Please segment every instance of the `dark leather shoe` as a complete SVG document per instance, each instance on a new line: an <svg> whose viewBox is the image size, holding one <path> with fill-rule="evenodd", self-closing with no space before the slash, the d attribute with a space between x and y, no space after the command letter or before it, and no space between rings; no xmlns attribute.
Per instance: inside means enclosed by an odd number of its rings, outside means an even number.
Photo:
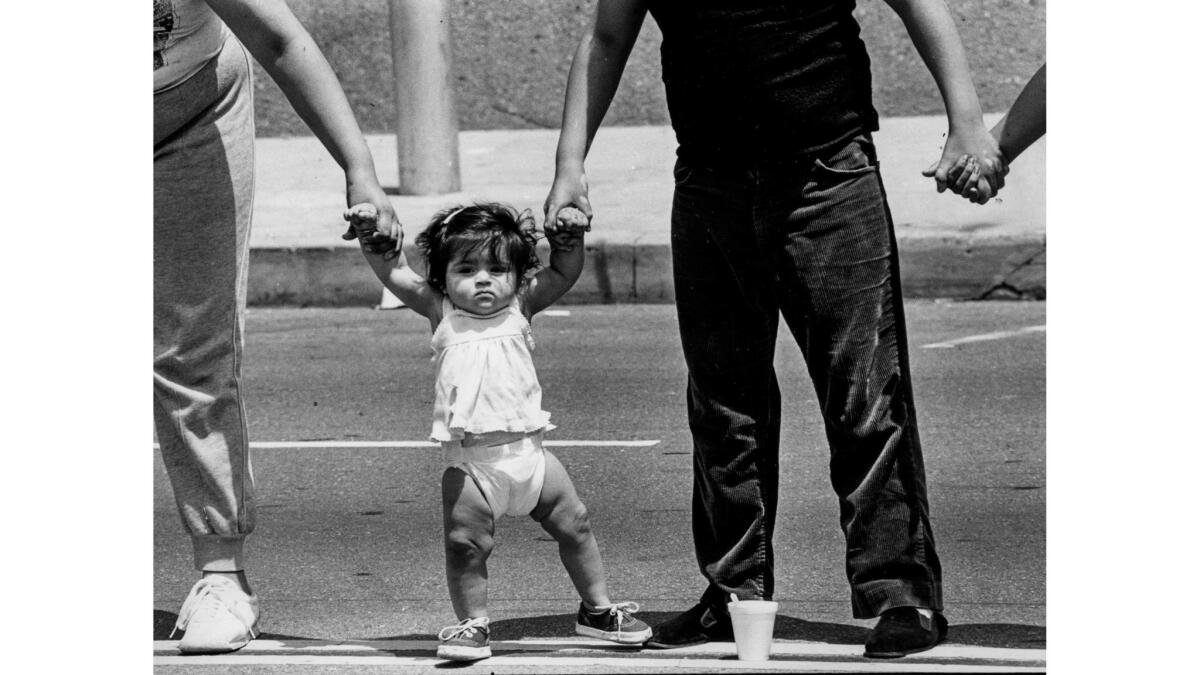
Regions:
<svg viewBox="0 0 1200 675"><path fill-rule="evenodd" d="M652 638L645 643L646 647L662 649L676 648L716 641L733 641L732 624L725 608L714 608L706 603L702 602L692 608L655 627Z"/></svg>
<svg viewBox="0 0 1200 675"><path fill-rule="evenodd" d="M932 619L925 618L913 607L900 607L885 612L866 640L864 657L873 658L896 658L930 649L944 640L948 629L948 623L941 613L935 612Z"/></svg>

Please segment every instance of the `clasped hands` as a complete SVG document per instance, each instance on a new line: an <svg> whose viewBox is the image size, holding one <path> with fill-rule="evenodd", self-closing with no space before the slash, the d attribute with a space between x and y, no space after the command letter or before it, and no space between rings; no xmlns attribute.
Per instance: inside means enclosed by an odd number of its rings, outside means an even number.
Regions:
<svg viewBox="0 0 1200 675"><path fill-rule="evenodd" d="M977 204L984 204L999 193L1004 186L1009 167L994 138L985 129L965 137L951 133L947 140L941 159L922 172L923 176L934 178L939 193L949 190Z"/></svg>
<svg viewBox="0 0 1200 675"><path fill-rule="evenodd" d="M385 259L392 259L401 253L404 237L399 223L390 207L385 215L372 202L362 202L352 205L344 211L343 218L349 223L347 231L343 235L343 239L350 240L357 239L369 252L384 255ZM568 206L557 210L555 216L547 218L544 229L547 238L554 249L571 250L582 240L583 234L591 229L590 220L585 213L573 207Z"/></svg>

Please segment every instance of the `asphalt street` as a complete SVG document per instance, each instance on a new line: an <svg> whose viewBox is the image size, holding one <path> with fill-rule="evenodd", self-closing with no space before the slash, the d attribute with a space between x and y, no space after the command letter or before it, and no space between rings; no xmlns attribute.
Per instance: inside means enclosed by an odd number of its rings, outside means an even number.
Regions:
<svg viewBox="0 0 1200 675"><path fill-rule="evenodd" d="M358 664L431 668L434 634L454 620L444 587L439 496L440 452L426 446L432 391L428 322L406 310L334 309L253 309L249 316L244 378L259 497L259 525L249 544L249 574L263 605L262 638L234 658L177 658L167 634L195 574L157 451L155 455L154 618L155 662L158 669L198 671L235 664L267 672L303 663L322 672L345 672ZM784 401L780 507L775 539L780 616L775 633L790 655L771 665L800 672L813 663L867 669L964 664L1044 667L1045 629L1045 304L1028 302L961 303L920 301L907 303L916 404L927 464L933 524L944 568L950 643L907 665L867 663L857 656L870 623L851 619L836 502L828 481L828 454L813 392L796 345L782 327L777 358ZM638 601L651 624L692 605L704 586L693 557L690 531L691 445L685 421L685 374L672 305L591 305L557 307L535 319L536 357L546 407L559 427L548 435L589 508L604 557L613 599ZM470 670L481 672L597 672L726 668L742 670L729 644L693 653L621 652L622 668L594 660L614 653L571 638L577 599L548 535L527 518L505 518L497 528L497 548L489 564L491 609L498 656ZM359 640L370 655L344 647ZM699 658L681 665L661 659Z"/></svg>

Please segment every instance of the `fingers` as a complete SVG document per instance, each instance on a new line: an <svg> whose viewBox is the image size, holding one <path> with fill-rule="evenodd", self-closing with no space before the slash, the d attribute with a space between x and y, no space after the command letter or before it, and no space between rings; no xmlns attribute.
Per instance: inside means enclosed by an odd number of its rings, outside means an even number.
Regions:
<svg viewBox="0 0 1200 675"><path fill-rule="evenodd" d="M593 211L588 198L586 194L582 194L577 197L575 201L575 206L584 213L589 223L593 216Z"/></svg>
<svg viewBox="0 0 1200 675"><path fill-rule="evenodd" d="M568 206L558 210L555 220L558 229L564 229L569 232L587 232L591 230L589 217L581 210L572 206Z"/></svg>
<svg viewBox="0 0 1200 675"><path fill-rule="evenodd" d="M548 237L557 232L558 222L558 214L562 207L557 204L551 204L548 202L546 206L543 227Z"/></svg>
<svg viewBox="0 0 1200 675"><path fill-rule="evenodd" d="M549 238L560 232L571 233L580 233L590 231L590 222L592 218L592 209L586 193L586 179L580 177L580 183L574 187L555 184L543 205L544 213L543 229Z"/></svg>
<svg viewBox="0 0 1200 675"><path fill-rule="evenodd" d="M948 163L945 157L944 157L928 169L923 174L934 178L938 193L943 193L947 188L948 173L949 169Z"/></svg>
<svg viewBox="0 0 1200 675"><path fill-rule="evenodd" d="M342 217L353 224L364 223L372 223L372 228L379 219L379 211L373 204L366 202L355 204L346 209Z"/></svg>
<svg viewBox="0 0 1200 675"><path fill-rule="evenodd" d="M1003 182L1003 174L1006 168L1002 163L995 163L989 160L978 160L974 155L962 155L952 164L947 172L946 188L976 204L986 204L998 191Z"/></svg>
<svg viewBox="0 0 1200 675"><path fill-rule="evenodd" d="M547 238L553 239L559 235L559 225L558 214L561 210L560 205L549 205L543 223L543 229Z"/></svg>
<svg viewBox="0 0 1200 675"><path fill-rule="evenodd" d="M969 168L968 166L972 159L970 155L961 155L958 159L950 168L947 172L947 181L948 185L952 185L958 181L962 177L965 171L969 176Z"/></svg>
<svg viewBox="0 0 1200 675"><path fill-rule="evenodd" d="M399 222L389 204L385 204L382 209L368 202L351 205L342 215L350 224L347 230L341 237L345 240L358 239L361 245L370 252L377 254L383 254L386 259L394 258L399 255L403 242L403 234Z"/></svg>
<svg viewBox="0 0 1200 675"><path fill-rule="evenodd" d="M343 213L343 219L349 222L348 228L342 236L342 240L351 240L358 239L362 233L372 231L375 227L366 223L373 221L378 215L374 206L368 203L360 203L348 207Z"/></svg>
<svg viewBox="0 0 1200 675"><path fill-rule="evenodd" d="M381 230L378 234L380 241L379 245L386 261L399 257L403 249L404 237L402 226L398 219L394 213L389 213L386 222L386 231Z"/></svg>
<svg viewBox="0 0 1200 675"><path fill-rule="evenodd" d="M997 193L1005 186L1005 178L1009 171L1009 168L1005 162L1001 159L999 170L993 174L990 180L994 183L995 193Z"/></svg>
<svg viewBox="0 0 1200 675"><path fill-rule="evenodd" d="M987 203L994 194L994 192L987 177L980 177L976 184L972 188L968 197L973 203L981 205Z"/></svg>
<svg viewBox="0 0 1200 675"><path fill-rule="evenodd" d="M1004 177L1009 170L1002 158L987 158L980 161L980 165L982 178L980 182L988 188L979 192L980 201L975 202L981 204L986 203L989 199L997 194L1004 186L1005 181Z"/></svg>
<svg viewBox="0 0 1200 675"><path fill-rule="evenodd" d="M544 205L544 216L543 227L548 237L557 231L558 223L558 214L567 205L557 193L554 189L548 197Z"/></svg>
<svg viewBox="0 0 1200 675"><path fill-rule="evenodd" d="M402 228L397 221L396 226L395 248L386 256L389 259L399 256L403 249L404 237Z"/></svg>
<svg viewBox="0 0 1200 675"><path fill-rule="evenodd" d="M393 250L397 253L401 250L404 238L402 225L394 211L389 204L380 221L381 226L378 230L390 239L394 241Z"/></svg>
<svg viewBox="0 0 1200 675"><path fill-rule="evenodd" d="M980 177L980 168L977 161L973 156L968 156L963 168L959 173L956 179L949 183L951 191L956 194L963 195L965 191L975 186Z"/></svg>
<svg viewBox="0 0 1200 675"><path fill-rule="evenodd" d="M351 223L346 235L354 234L351 236L342 235L344 239L362 238L363 236L378 232L379 212L373 204L364 202L352 205L343 212L343 218Z"/></svg>

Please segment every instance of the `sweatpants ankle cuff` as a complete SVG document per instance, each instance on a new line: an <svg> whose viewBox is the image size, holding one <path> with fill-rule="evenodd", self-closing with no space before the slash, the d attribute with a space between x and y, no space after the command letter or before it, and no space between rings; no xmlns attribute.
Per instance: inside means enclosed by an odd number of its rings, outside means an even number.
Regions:
<svg viewBox="0 0 1200 675"><path fill-rule="evenodd" d="M224 537L213 535L206 535L192 537L195 567L202 572L232 572L244 570L243 546L245 537Z"/></svg>

